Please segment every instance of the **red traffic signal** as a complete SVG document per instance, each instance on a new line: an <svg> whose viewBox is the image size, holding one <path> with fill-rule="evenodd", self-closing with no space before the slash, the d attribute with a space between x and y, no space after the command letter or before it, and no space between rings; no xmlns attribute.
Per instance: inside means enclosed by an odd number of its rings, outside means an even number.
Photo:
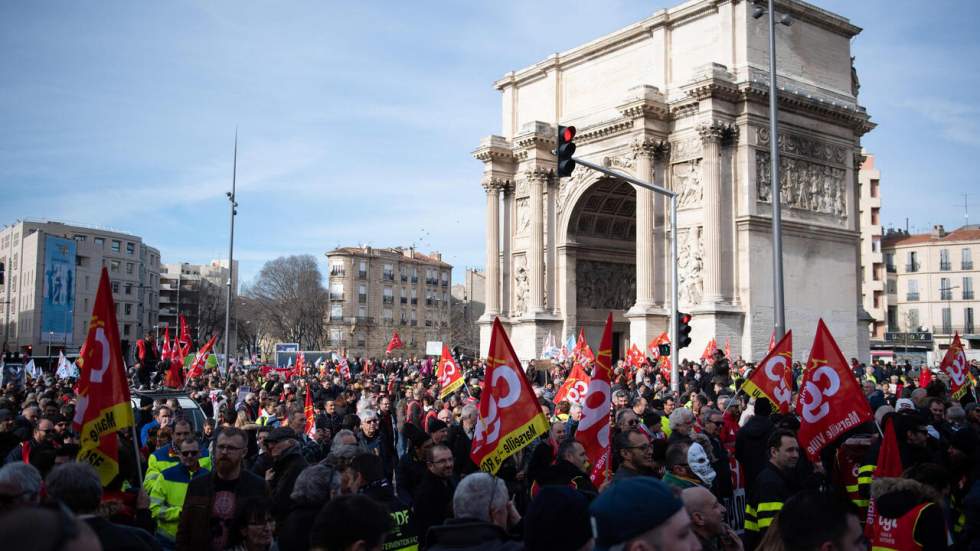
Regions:
<svg viewBox="0 0 980 551"><path fill-rule="evenodd" d="M689 346L692 342L690 335L692 328L689 326L693 316L687 313L678 312L677 325L677 349L679 350Z"/></svg>
<svg viewBox="0 0 980 551"><path fill-rule="evenodd" d="M572 140L573 140L576 134L576 130L574 126L559 126L556 152L557 160L557 172L559 177L569 177L577 164L572 158L575 152L576 147Z"/></svg>

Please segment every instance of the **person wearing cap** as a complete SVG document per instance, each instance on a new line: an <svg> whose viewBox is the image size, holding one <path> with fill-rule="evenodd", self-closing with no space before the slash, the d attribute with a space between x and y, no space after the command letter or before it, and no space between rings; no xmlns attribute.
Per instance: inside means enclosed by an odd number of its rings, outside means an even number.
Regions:
<svg viewBox="0 0 980 551"><path fill-rule="evenodd" d="M595 540L595 551L608 551L614 549L625 551L700 551L701 545L691 528L691 520L682 502L666 484L652 477L637 477L614 482L592 502L589 509Z"/></svg>
<svg viewBox="0 0 980 551"><path fill-rule="evenodd" d="M427 431L435 444L444 444L448 436L449 428L448 423L436 417L428 419L427 427Z"/></svg>
<svg viewBox="0 0 980 551"><path fill-rule="evenodd" d="M270 497L273 503L273 515L278 525L282 524L292 507L291 495L297 478L302 470L306 468L309 464L302 454L298 441L298 436L292 428L285 426L273 429L265 438L265 445L273 461L272 466L266 473L265 478L268 484Z"/></svg>
<svg viewBox="0 0 980 551"><path fill-rule="evenodd" d="M786 429L776 429L769 438L767 448L769 460L748 489L745 519L746 547L753 550L765 535L773 521L787 499L802 488L794 473L800 454L800 449L795 433Z"/></svg>

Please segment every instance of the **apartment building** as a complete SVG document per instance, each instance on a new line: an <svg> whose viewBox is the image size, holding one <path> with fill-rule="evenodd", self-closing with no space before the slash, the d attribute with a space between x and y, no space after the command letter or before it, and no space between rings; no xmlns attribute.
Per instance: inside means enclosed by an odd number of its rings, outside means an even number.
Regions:
<svg viewBox="0 0 980 551"><path fill-rule="evenodd" d="M160 273L159 322L161 333L165 327L171 327L171 338L179 328L178 313L184 316L192 331L192 338L199 342L203 342L215 331L223 333L224 326L227 285L230 276L232 283L232 301L237 297L238 287L238 262L234 261L234 269L229 272L227 260L212 260L209 264L169 263L163 265ZM231 350L235 350L235 332L233 329L232 336Z"/></svg>
<svg viewBox="0 0 980 551"><path fill-rule="evenodd" d="M58 350L77 354L86 338L102 267L108 267L124 356L129 359L137 339L157 324L160 281L160 251L146 244L139 236L94 226L71 225L50 220L19 220L0 229L0 263L3 267L3 279L0 285L0 323L3 328L3 351L25 351L30 348L34 356L56 355Z"/></svg>
<svg viewBox="0 0 980 551"><path fill-rule="evenodd" d="M405 347L400 353L407 355L423 355L427 341L450 341L450 287L452 266L443 261L440 253L423 254L412 248L375 248L365 247L342 247L326 253L328 264L329 310L327 324L327 348L346 350L349 355L381 357L393 331L397 329Z"/></svg>
<svg viewBox="0 0 980 551"><path fill-rule="evenodd" d="M879 341L883 340L887 331L887 312L886 277L882 245L883 234L880 216L881 205L880 188L880 172L875 166L875 156L862 151L864 158L859 171L860 196L858 213L861 239L861 281L862 306L872 319L870 326L870 339Z"/></svg>

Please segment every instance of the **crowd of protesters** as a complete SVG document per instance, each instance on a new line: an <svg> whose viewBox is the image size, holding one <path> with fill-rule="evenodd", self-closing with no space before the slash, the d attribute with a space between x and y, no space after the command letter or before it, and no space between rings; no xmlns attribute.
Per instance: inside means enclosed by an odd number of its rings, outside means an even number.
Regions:
<svg viewBox="0 0 980 551"><path fill-rule="evenodd" d="M526 549L531 550L766 550L869 549L864 525L870 501L902 537L894 549L980 549L980 414L971 394L952 401L941 373L921 389L919 369L906 365L852 363L876 421L852 430L811 463L799 448L797 417L777 413L767 398L752 399L737 391L751 365L739 360L732 365L719 350L712 359L679 364L679 392L672 392L666 374L648 363L633 370L620 361L614 371L611 419L612 464L609 479L598 488L592 484L585 449L574 437L583 406L554 399L571 362L527 370L537 398L551 425L548 433L507 459L494 476L483 472L470 460L484 365L464 359L465 386L441 400L433 360L350 361L350 381L330 362L310 367L300 376L240 368L191 380L183 391L201 407L203 422L182 407L176 396L136 394L136 429L118 432L120 474L105 487L93 467L77 461L79 436L71 431L76 402L72 381L46 376L3 388L0 398L0 548L9 549L366 550ZM903 475L896 478L872 478L881 442L878 427L886 417L895 421ZM134 387L157 388L166 366L133 366ZM304 407L308 392L315 411L311 428Z"/></svg>

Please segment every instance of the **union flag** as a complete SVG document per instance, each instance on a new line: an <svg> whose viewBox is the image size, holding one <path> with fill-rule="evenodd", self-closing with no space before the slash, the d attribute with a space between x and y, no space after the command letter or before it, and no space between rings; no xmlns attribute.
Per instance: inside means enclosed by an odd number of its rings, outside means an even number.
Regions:
<svg viewBox="0 0 980 551"><path fill-rule="evenodd" d="M451 354L447 344L443 344L442 354L439 362L437 366L437 376L440 386L439 399L445 398L460 388L464 382L460 368Z"/></svg>
<svg viewBox="0 0 980 551"><path fill-rule="evenodd" d="M609 313L600 346L594 374L589 384L581 419L575 435L576 440L582 444L592 466L590 477L595 487L600 487L609 475L610 465L610 428L612 356L612 314Z"/></svg>

